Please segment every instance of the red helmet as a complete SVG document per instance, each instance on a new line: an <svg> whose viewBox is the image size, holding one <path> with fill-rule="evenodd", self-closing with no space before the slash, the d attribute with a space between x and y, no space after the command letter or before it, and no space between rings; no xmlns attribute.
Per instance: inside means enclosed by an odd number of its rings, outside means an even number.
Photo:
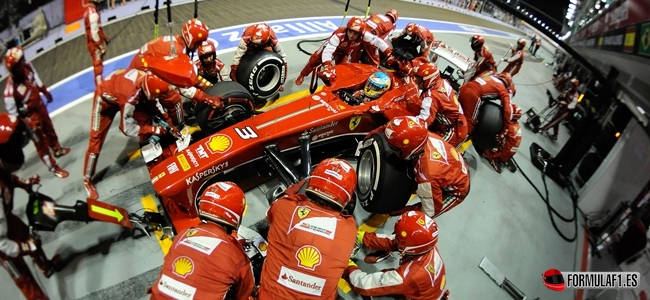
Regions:
<svg viewBox="0 0 650 300"><path fill-rule="evenodd" d="M470 41L472 50L476 51L480 49L484 44L485 43L484 38L480 35L475 35L470 38Z"/></svg>
<svg viewBox="0 0 650 300"><path fill-rule="evenodd" d="M147 98L151 100L161 98L167 95L167 94L172 88L168 82L161 80L158 76L148 73L143 76L141 87L144 93Z"/></svg>
<svg viewBox="0 0 650 300"><path fill-rule="evenodd" d="M420 34L420 30L418 25L415 23L412 22L408 23L404 30L404 33L410 36L417 37L423 40L423 38Z"/></svg>
<svg viewBox="0 0 650 300"><path fill-rule="evenodd" d="M182 29L182 36L186 44L187 48L194 50L204 41L206 41L209 35L209 31L208 27L199 20L195 19L187 20Z"/></svg>
<svg viewBox="0 0 650 300"><path fill-rule="evenodd" d="M246 204L245 194L234 182L217 182L207 187L198 199L198 213L201 219L211 221L232 227L232 229L239 229Z"/></svg>
<svg viewBox="0 0 650 300"><path fill-rule="evenodd" d="M424 149L428 135L428 131L422 120L416 117L410 116L401 116L394 118L389 122L384 130L384 134L388 143L394 151L398 152L400 157L407 160L411 159L416 154Z"/></svg>
<svg viewBox="0 0 650 300"><path fill-rule="evenodd" d="M394 232L398 243L398 251L403 255L418 255L423 254L431 250L436 246L438 239L438 227L435 221L421 211L408 211L410 212L403 213L396 222L394 228Z"/></svg>
<svg viewBox="0 0 650 300"><path fill-rule="evenodd" d="M263 23L259 24L253 25L253 33L251 37L250 38L252 43L258 45L264 45L268 43L270 39L271 35L271 29L267 24Z"/></svg>
<svg viewBox="0 0 650 300"><path fill-rule="evenodd" d="M5 57L5 65L7 70L10 71L17 65L21 62L24 61L24 52L22 48L23 47L17 46L12 48L11 48L6 52Z"/></svg>
<svg viewBox="0 0 650 300"><path fill-rule="evenodd" d="M514 83L513 83L511 75L507 72L504 72L497 74L497 76L500 80L501 79L505 86L510 92L513 96L515 95L516 91Z"/></svg>
<svg viewBox="0 0 650 300"><path fill-rule="evenodd" d="M428 62L424 58L425 62L423 63L418 60L417 63L414 59L414 69L416 80L416 82L422 82L423 86L423 89L430 89L438 83L440 79L440 73L437 66L435 64Z"/></svg>
<svg viewBox="0 0 650 300"><path fill-rule="evenodd" d="M352 17L348 22L346 28L349 30L360 34L364 32L366 28L366 24L362 18L356 17Z"/></svg>
<svg viewBox="0 0 650 300"><path fill-rule="evenodd" d="M517 105L513 103L512 105L511 103L512 111L512 120L515 121L520 119L522 115L522 109Z"/></svg>
<svg viewBox="0 0 650 300"><path fill-rule="evenodd" d="M207 40L203 42L202 42L197 51L199 57L207 55L214 54L216 55L216 47L214 43L211 41Z"/></svg>
<svg viewBox="0 0 650 300"><path fill-rule="evenodd" d="M357 176L355 170L347 161L334 158L330 158L322 161L315 167L309 178L306 188L306 194L309 196L314 196L320 199L325 200L333 204L342 209L351 201L357 181Z"/></svg>
<svg viewBox="0 0 650 300"><path fill-rule="evenodd" d="M526 40L522 38L520 38L519 40L518 38L517 45L517 49L519 50L523 49L526 45Z"/></svg>
<svg viewBox="0 0 650 300"><path fill-rule="evenodd" d="M577 88L580 84L579 80L575 78L574 78L570 80L571 84L572 82L573 88Z"/></svg>
<svg viewBox="0 0 650 300"><path fill-rule="evenodd" d="M24 162L24 154L22 149L23 147L29 139L25 125L15 116L11 115L6 112L0 113L0 161L4 164L11 164L17 169L21 167ZM9 166L5 165L6 169Z"/></svg>
<svg viewBox="0 0 650 300"><path fill-rule="evenodd" d="M394 9L390 9L384 14L387 16L392 18L393 22L393 24L397 22L398 18L398 12Z"/></svg>

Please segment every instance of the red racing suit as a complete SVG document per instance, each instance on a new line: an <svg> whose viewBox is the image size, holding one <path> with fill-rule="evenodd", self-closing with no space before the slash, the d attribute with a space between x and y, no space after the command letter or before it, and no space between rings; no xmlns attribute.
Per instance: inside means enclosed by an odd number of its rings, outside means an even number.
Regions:
<svg viewBox="0 0 650 300"><path fill-rule="evenodd" d="M322 64L332 64L332 60L336 64L347 63L350 56L355 50L368 44L379 49L379 51L386 53L390 49L387 43L377 36L369 32L365 32L355 40L349 40L346 32L347 28L339 28L321 45L319 49L312 54L307 64L301 71L300 76L305 77L309 75L312 71ZM350 60L350 62L359 62L356 60Z"/></svg>
<svg viewBox="0 0 650 300"><path fill-rule="evenodd" d="M184 119L184 113L181 95L195 102L199 102L206 96L202 91L212 84L200 76L193 87L185 88L180 88L176 91L169 92L167 97L159 102L167 111L172 119L173 124L177 124ZM171 48L170 43L172 39L169 35L165 35L153 40L142 46L139 51L134 57L131 62L129 68L145 71L147 70L147 65L146 61L147 57L156 56L167 56L171 55ZM184 40L180 35L173 35L174 47L177 55L185 55L189 56ZM174 84L172 81L170 84Z"/></svg>
<svg viewBox="0 0 650 300"><path fill-rule="evenodd" d="M467 166L462 155L457 152L454 146L446 142L434 133L429 132L429 136L422 155L415 162L415 170L417 186L416 194L418 195L421 201L421 211L433 218L435 218L451 209L462 202L469 192L470 188L470 180Z"/></svg>
<svg viewBox="0 0 650 300"><path fill-rule="evenodd" d="M263 266L259 291L259 300L267 300L290 299L294 300L311 299L336 299L339 280L348 263L349 258L355 245L357 226L352 216L343 216L341 213L309 201L305 195L298 194L280 198L273 203L267 212L267 219L271 226L268 235L269 244L266 259Z"/></svg>
<svg viewBox="0 0 650 300"><path fill-rule="evenodd" d="M240 243L231 235L226 233L220 226L207 222L186 230L180 233L173 242L169 252L165 257L161 273L157 281L152 287L152 300L167 299L225 299L248 300L254 287L254 278L250 262Z"/></svg>
<svg viewBox="0 0 650 300"><path fill-rule="evenodd" d="M510 100L511 96L508 90L500 79L494 75L484 75L462 85L459 91L460 95L459 100L468 123L468 134L470 136L476 124L482 101L494 99L500 100L503 111L503 123L505 129L510 124L512 117L512 112Z"/></svg>
<svg viewBox="0 0 650 300"><path fill-rule="evenodd" d="M492 72L496 65L492 54L488 47L484 45L479 50L474 52L474 62L475 60L474 68L474 72L471 78L470 77L470 81L476 78L482 76L486 72Z"/></svg>
<svg viewBox="0 0 650 300"><path fill-rule="evenodd" d="M512 56L505 61L509 63L508 64L504 69L502 72L505 72L510 73L511 76L517 75L522 66L524 61L524 51L522 50L512 49L511 48Z"/></svg>
<svg viewBox="0 0 650 300"><path fill-rule="evenodd" d="M84 13L84 17L86 40L87 47L91 57L95 79L95 84L97 85L102 81L103 65L103 58L106 53L104 43L108 44L110 40L105 34L101 25L99 10L98 11L94 4L86 7Z"/></svg>
<svg viewBox="0 0 650 300"><path fill-rule="evenodd" d="M459 145L466 139L468 127L462 108L459 103L455 92L449 83L446 79L440 79L436 85L431 88L426 90L421 93L421 109L418 118L424 120L431 131L438 134L446 141L456 148Z"/></svg>
<svg viewBox="0 0 650 300"><path fill-rule="evenodd" d="M231 66L231 80L236 81L236 79L234 75L242 57L249 51L257 49L263 49L274 52L281 56L285 64L285 74L287 74L287 56L282 46L276 36L274 31L269 26L270 32L270 36L268 42L263 45L256 45L251 42L252 38L255 34L256 25L251 25L244 30L242 37L234 54Z"/></svg>
<svg viewBox="0 0 650 300"><path fill-rule="evenodd" d="M36 71L30 63L25 61L24 73L25 79L20 82L12 75L8 77L4 92L4 96L5 108L9 114L22 118L26 125L31 129L34 134L32 138L39 156L50 171L58 164L50 152L51 148L55 153L62 149L46 107L40 95L41 91L50 103L52 100L52 96L40 79Z"/></svg>
<svg viewBox="0 0 650 300"><path fill-rule="evenodd" d="M420 51L419 57L423 57L429 60L429 54L433 46L436 42L433 35L430 30L421 25L417 25L419 34L423 37L423 42L424 44ZM400 35L391 40L394 41L402 38L407 35L406 29L404 29Z"/></svg>
<svg viewBox="0 0 650 300"><path fill-rule="evenodd" d="M219 58L215 58L211 65L205 66L207 65L202 64L200 60L195 61L195 67L196 65L198 75L205 79L213 84L219 82L224 81L224 77L227 80L229 77L229 73L225 67L225 65Z"/></svg>
<svg viewBox="0 0 650 300"><path fill-rule="evenodd" d="M366 273L355 266L346 268L346 274L351 287L357 293L364 296L386 296L390 295L415 300L435 300L442 299L446 290L446 275L444 263L436 247L430 251L419 256L406 256L401 259L398 268L388 269L373 273ZM366 232L363 237L363 245L369 250L398 251L398 242L393 235L385 235L372 232Z"/></svg>
<svg viewBox="0 0 650 300"><path fill-rule="evenodd" d="M126 136L138 137L142 140L152 134L162 134L160 128L153 126L152 113L160 113L165 121L171 122L160 104L154 100L147 100L141 91L140 82L145 73L135 69L119 69L108 75L105 79L97 88L93 97L93 106L91 116L91 126L89 143L84 162L84 179L91 179L95 172L98 157L116 113L120 112L120 129Z"/></svg>
<svg viewBox="0 0 650 300"><path fill-rule="evenodd" d="M508 125L506 134L505 134L503 143L501 145L498 149L485 149L484 153L487 158L493 159L497 159L502 162L508 162L516 153L521 142L522 138L521 126L517 121L513 121Z"/></svg>
<svg viewBox="0 0 650 300"><path fill-rule="evenodd" d="M12 213L13 205L14 187L19 187L24 189L28 189L28 185L21 179L0 167L0 264L8 271L10 276L27 299L49 299L40 287L32 274L23 257L25 254L18 243L25 243L29 238L29 229L20 218L16 216ZM49 263L41 247L37 243L37 250L31 256L41 270L47 269Z"/></svg>
<svg viewBox="0 0 650 300"><path fill-rule="evenodd" d="M395 29L396 27L391 18L384 14L372 14L367 18L365 22L367 27L370 32L378 37L383 40L386 40ZM377 66L379 66L380 62L380 57L377 48L369 44L364 44L363 47L358 47L351 55L351 61L359 61L360 59L361 51L365 52L370 60L370 64Z"/></svg>

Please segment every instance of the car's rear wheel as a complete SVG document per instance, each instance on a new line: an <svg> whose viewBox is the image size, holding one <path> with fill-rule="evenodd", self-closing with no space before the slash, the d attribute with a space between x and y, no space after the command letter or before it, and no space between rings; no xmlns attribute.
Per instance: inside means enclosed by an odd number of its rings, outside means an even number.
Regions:
<svg viewBox="0 0 650 300"><path fill-rule="evenodd" d="M241 104L234 104L228 105L221 110L216 110L204 103L197 103L195 110L196 120L203 133L211 134L241 121L251 116L251 109ZM217 95L226 98L245 98L253 101L252 95L241 85L235 82L228 81L219 82L207 89L205 93L213 96Z"/></svg>
<svg viewBox="0 0 650 300"><path fill-rule="evenodd" d="M237 70L236 75L237 81L243 85L251 94L254 98L256 106L264 105L268 99L271 99L279 93L279 89L285 80L286 76L284 66L284 62L281 56L272 51L261 50L249 52L243 56Z"/></svg>
<svg viewBox="0 0 650 300"><path fill-rule="evenodd" d="M357 175L358 179L356 191L359 204L367 211L373 213L389 213L397 210L405 206L409 199L416 183L411 175L413 166L407 161L402 160L391 151L387 142L382 135L375 134L364 142L357 165Z"/></svg>
<svg viewBox="0 0 650 300"><path fill-rule="evenodd" d="M475 126L471 134L471 140L474 145L484 149L493 149L497 144L495 136L503 131L503 111L501 105L498 104L491 101L485 101L481 106L476 125Z"/></svg>

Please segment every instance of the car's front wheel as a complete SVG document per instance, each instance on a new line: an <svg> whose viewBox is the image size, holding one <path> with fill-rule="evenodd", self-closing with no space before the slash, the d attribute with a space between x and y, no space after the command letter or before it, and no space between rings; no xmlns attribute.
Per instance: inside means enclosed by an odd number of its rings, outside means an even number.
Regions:
<svg viewBox="0 0 650 300"><path fill-rule="evenodd" d="M376 134L365 141L361 149L361 155L358 160L357 167L357 175L358 179L356 191L359 203L367 212L386 214L397 210L403 208L408 201L415 187L415 182L411 176L413 167L408 161L404 161L392 152L386 140L383 135Z"/></svg>
<svg viewBox="0 0 650 300"><path fill-rule="evenodd" d="M251 109L241 104L234 104L228 105L219 111L204 103L198 103L195 108L196 121L203 133L210 134L214 133L224 128L232 125L250 117L251 113ZM209 88L205 91L208 95L217 96L222 96L225 98L245 98L253 101L252 95L241 85L235 82L228 81L219 82Z"/></svg>

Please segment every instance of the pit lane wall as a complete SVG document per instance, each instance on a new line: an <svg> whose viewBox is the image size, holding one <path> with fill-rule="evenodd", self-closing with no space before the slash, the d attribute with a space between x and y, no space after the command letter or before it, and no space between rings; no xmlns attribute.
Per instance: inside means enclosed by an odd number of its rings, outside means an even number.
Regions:
<svg viewBox="0 0 650 300"><path fill-rule="evenodd" d="M286 40L305 39L319 37L324 38L340 26L342 20L340 16L316 17L266 21L274 30L280 41ZM66 79L51 86L50 90L55 100L47 106L49 113L54 112L83 99L94 92L92 68L90 67ZM472 34L477 33L487 36L493 36L511 38L518 38L519 36L511 33L470 25L431 20L411 18L400 18L397 24L397 30L401 31L409 22L417 22L435 32L446 32ZM234 51L240 41L243 30L251 24L240 25L211 30L210 39L217 45L218 53ZM104 76L118 69L128 67L133 56L137 50L130 52L104 62ZM4 103L0 104L3 109Z"/></svg>

